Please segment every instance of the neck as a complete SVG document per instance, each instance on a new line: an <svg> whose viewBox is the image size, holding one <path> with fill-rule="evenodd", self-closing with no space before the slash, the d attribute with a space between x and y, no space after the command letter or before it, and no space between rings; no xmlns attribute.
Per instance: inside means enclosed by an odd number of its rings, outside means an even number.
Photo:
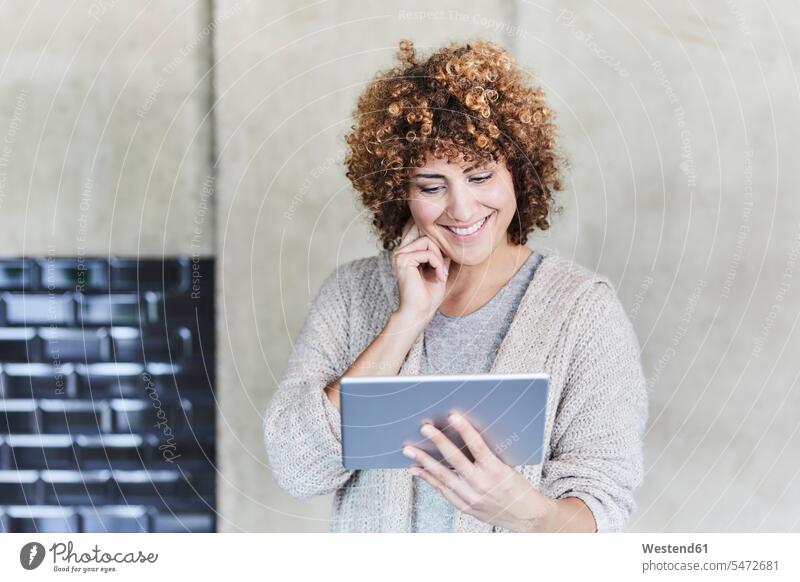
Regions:
<svg viewBox="0 0 800 582"><path fill-rule="evenodd" d="M503 285L511 279L532 252L526 245L511 244L506 238L506 244L500 245L481 263L477 265L467 265L451 262L447 283L448 293L459 295L468 290L474 291L480 288L495 288Z"/></svg>

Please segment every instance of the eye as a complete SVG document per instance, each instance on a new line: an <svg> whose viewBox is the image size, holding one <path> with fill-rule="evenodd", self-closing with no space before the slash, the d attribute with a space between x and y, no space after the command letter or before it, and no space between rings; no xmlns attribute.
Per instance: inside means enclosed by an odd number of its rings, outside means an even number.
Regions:
<svg viewBox="0 0 800 582"><path fill-rule="evenodd" d="M433 186L435 187L430 187L426 188L420 187L420 191L427 194L434 194L439 192L442 188L442 186Z"/></svg>
<svg viewBox="0 0 800 582"><path fill-rule="evenodd" d="M492 176L494 174L490 173L485 173L487 174L483 174L471 177L470 180L471 182L480 184L485 182L489 180Z"/></svg>

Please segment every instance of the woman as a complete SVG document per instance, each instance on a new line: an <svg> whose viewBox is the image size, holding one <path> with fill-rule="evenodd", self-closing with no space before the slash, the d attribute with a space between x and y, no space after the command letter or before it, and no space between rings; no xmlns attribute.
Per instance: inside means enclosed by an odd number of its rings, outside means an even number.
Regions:
<svg viewBox="0 0 800 582"><path fill-rule="evenodd" d="M579 532L623 531L635 507L633 492L642 480L642 440L647 414L647 399L636 336L609 281L567 260L530 250L525 244L532 229L548 229L553 192L561 189L551 113L540 89L527 85L523 74L503 50L487 41L446 47L419 61L411 41L400 42L399 65L375 77L358 101L355 124L348 136L347 176L361 195L384 247L379 255L342 264L323 282L297 339L285 374L266 413L263 433L271 469L279 486L297 499L335 492L331 531ZM410 469L348 470L342 466L338 382L342 376L544 372L550 375L543 464L510 467L498 459L465 417L449 419L473 453L473 463L432 424L421 431L456 469L450 470L417 447L403 449L415 461Z"/></svg>

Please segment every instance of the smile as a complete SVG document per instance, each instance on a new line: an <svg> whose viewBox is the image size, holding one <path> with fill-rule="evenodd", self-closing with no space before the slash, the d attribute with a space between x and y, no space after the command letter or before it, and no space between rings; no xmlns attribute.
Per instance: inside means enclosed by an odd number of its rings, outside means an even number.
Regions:
<svg viewBox="0 0 800 582"><path fill-rule="evenodd" d="M494 211L492 214L488 215L479 221L467 227L463 228L453 227L442 225L450 234L459 240L467 240L475 238L484 230L486 225L494 214Z"/></svg>

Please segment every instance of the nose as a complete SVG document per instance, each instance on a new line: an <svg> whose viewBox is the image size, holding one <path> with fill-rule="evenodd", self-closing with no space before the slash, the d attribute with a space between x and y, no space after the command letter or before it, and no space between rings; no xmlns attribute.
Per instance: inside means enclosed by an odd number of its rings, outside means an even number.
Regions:
<svg viewBox="0 0 800 582"><path fill-rule="evenodd" d="M445 210L450 219L460 224L464 224L468 223L473 219L477 219L479 212L479 204L475 195L469 188L464 185L459 184L451 187L448 192L448 198L447 205Z"/></svg>

